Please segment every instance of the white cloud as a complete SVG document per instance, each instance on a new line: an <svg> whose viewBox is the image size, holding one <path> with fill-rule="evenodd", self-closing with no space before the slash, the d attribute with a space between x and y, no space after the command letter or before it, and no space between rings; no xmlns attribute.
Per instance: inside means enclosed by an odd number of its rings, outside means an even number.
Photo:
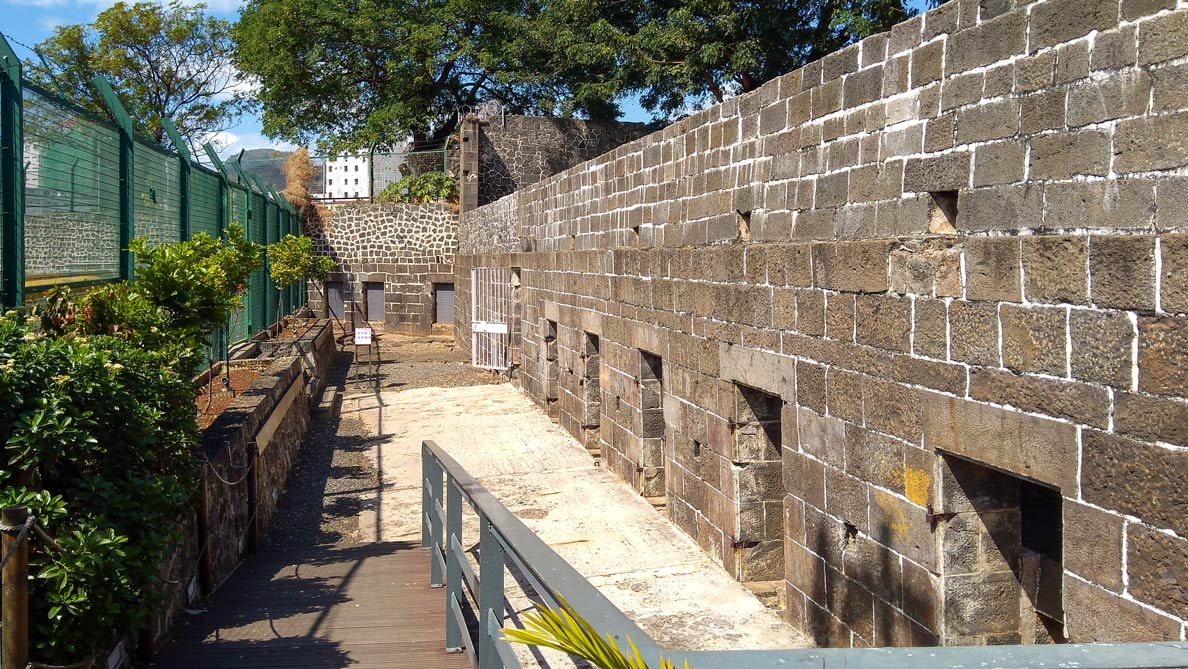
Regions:
<svg viewBox="0 0 1188 669"><path fill-rule="evenodd" d="M246 130L237 133L228 130L214 133L203 140L198 146L205 142L210 142L222 159L233 157L242 150L249 149L269 148L280 151L291 151L297 148L297 145L287 142L271 140L258 131ZM204 154L201 161L206 162Z"/></svg>
<svg viewBox="0 0 1188 669"><path fill-rule="evenodd" d="M40 8L59 7L65 6L69 4L66 0L6 0L9 4L21 6L36 7Z"/></svg>
<svg viewBox="0 0 1188 669"><path fill-rule="evenodd" d="M52 33L57 27L68 24L68 20L59 16L47 15L38 18L37 22L40 29L47 33Z"/></svg>

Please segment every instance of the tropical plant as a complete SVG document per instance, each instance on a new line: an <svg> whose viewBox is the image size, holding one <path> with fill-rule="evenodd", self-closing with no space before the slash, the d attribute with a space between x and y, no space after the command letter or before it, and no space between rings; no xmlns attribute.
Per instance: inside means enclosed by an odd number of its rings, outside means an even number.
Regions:
<svg viewBox="0 0 1188 669"><path fill-rule="evenodd" d="M418 174L406 175L398 181L389 184L374 200L378 203L414 203L421 204L442 201L456 203L458 199L458 182L451 174L439 171L432 171Z"/></svg>
<svg viewBox="0 0 1188 669"><path fill-rule="evenodd" d="M176 2L167 4L118 2L98 14L93 23L58 26L52 36L35 46L39 57L24 63L26 76L45 87L63 91L84 106L104 116L110 112L91 80L99 73L107 78L129 115L145 124L143 129L161 144L166 138L160 119L171 118L183 136L204 137L225 129L248 107L249 99L232 64L231 23L204 14L204 5Z"/></svg>
<svg viewBox="0 0 1188 669"><path fill-rule="evenodd" d="M550 648L584 659L602 669L650 669L631 639L627 637L628 651L621 650L609 634L602 636L564 600L558 598L559 610L537 604L537 612L524 615L525 629L503 628L506 641ZM676 669L670 661L660 657L658 669ZM683 669L690 669L686 661Z"/></svg>

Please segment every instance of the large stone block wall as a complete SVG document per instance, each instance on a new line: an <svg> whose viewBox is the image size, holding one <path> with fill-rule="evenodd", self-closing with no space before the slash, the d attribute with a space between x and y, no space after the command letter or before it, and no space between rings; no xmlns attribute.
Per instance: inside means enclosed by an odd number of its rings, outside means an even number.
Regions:
<svg viewBox="0 0 1188 669"><path fill-rule="evenodd" d="M485 205L526 186L537 183L567 168L600 155L626 142L638 138L647 133L647 125L636 123L511 115L490 118L479 131L478 174L478 205Z"/></svg>
<svg viewBox="0 0 1188 669"><path fill-rule="evenodd" d="M518 384L589 445L592 408L598 407L597 445L609 467L649 497L664 491L669 517L741 580L781 582L788 619L828 646L1183 639L1188 618L1188 495L1181 484L1188 471L1188 6L1171 0L1050 0L1026 3L955 0L765 85L464 216L458 271L458 344L470 346L465 306L472 266L516 266L523 320L516 365ZM471 227L482 225L502 241L485 250ZM588 334L598 337L597 373L589 367ZM662 458L656 455L656 408L663 417ZM571 391L596 376L599 396Z"/></svg>
<svg viewBox="0 0 1188 669"><path fill-rule="evenodd" d="M449 279L453 274L452 261L457 248L457 214L448 204L346 204L318 207L315 216L306 221L306 233L314 239L317 253L335 258L339 267L330 280L343 282L346 315L360 321L384 322L395 328L425 330L432 326L434 314L434 297L431 285L435 279ZM363 284L367 282L383 282L385 292L385 311L384 315L366 313L366 301ZM312 288L309 293L309 303L315 314L325 317L327 313L320 289Z"/></svg>

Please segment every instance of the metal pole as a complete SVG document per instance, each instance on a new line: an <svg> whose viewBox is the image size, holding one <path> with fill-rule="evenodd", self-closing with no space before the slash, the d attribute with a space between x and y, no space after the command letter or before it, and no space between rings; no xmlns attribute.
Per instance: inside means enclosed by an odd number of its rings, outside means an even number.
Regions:
<svg viewBox="0 0 1188 669"><path fill-rule="evenodd" d="M461 632L451 609L451 602L462 600L461 583L461 569L459 558L452 549L455 538L460 544L462 537L462 504L461 493L451 476L447 475L446 488L446 527L444 545L446 553L446 639L446 652L455 652L461 650Z"/></svg>
<svg viewBox="0 0 1188 669"><path fill-rule="evenodd" d="M192 161L187 144L181 137L170 118L161 118L162 126L172 142L180 160L179 184L180 190L180 209L179 213L180 231L180 236L183 241L191 238L191 223L190 198Z"/></svg>
<svg viewBox="0 0 1188 669"><path fill-rule="evenodd" d="M427 447L423 445L422 450L422 539L422 549L429 549L432 547L431 534L429 523L430 514L433 510L432 501L430 498L428 482L429 476L430 459L433 457Z"/></svg>
<svg viewBox="0 0 1188 669"><path fill-rule="evenodd" d="M253 555L257 552L259 544L260 525L258 515L259 502L258 495L258 465L259 453L258 444L253 441L248 444L247 448L248 452L247 493L248 517L247 540L247 551Z"/></svg>
<svg viewBox="0 0 1188 669"><path fill-rule="evenodd" d="M502 664L495 646L496 640L489 631L492 627L501 628L503 622L504 600L504 552L502 546L494 534L495 530L485 516L480 521L480 531L479 620L478 669L502 669Z"/></svg>
<svg viewBox="0 0 1188 669"><path fill-rule="evenodd" d="M0 666L22 669L28 665L29 622L28 617L28 538L28 532L3 568L2 581L0 617L2 624L0 640ZM28 520L29 510L27 506L5 507L0 513L0 523L10 528L22 528ZM0 556L6 555L20 536L20 529L9 529L0 534Z"/></svg>
<svg viewBox="0 0 1188 669"><path fill-rule="evenodd" d="M3 250L0 259L0 307L18 307L23 303L24 281L24 192L22 118L23 114L21 71L21 62L5 39L0 35L0 246Z"/></svg>
<svg viewBox="0 0 1188 669"><path fill-rule="evenodd" d="M431 492L434 503L431 512L432 550L441 551L446 545L443 540L444 530L442 519L438 514L437 507L445 501L443 494L443 467L433 458L430 463L430 478ZM431 564L431 587L441 587L444 582L444 576L438 556L434 554ZM368 348L369 358L371 354L371 346L369 343Z"/></svg>
<svg viewBox="0 0 1188 669"><path fill-rule="evenodd" d="M95 75L93 82L112 114L113 118L120 129L120 275L126 282L133 279L134 265L129 246L135 235L134 212L135 201L134 190L134 129L132 121L109 82L100 75Z"/></svg>

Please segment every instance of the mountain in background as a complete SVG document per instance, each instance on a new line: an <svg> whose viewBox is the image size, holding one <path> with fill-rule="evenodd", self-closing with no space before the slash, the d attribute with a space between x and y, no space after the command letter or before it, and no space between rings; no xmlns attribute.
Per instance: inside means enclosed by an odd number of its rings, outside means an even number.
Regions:
<svg viewBox="0 0 1188 669"><path fill-rule="evenodd" d="M226 162L240 162L241 166L245 171L259 179L262 184L270 186L279 192L285 188L285 180L282 167L286 159L290 156L291 152L268 149L250 149L243 152L242 157L233 157Z"/></svg>

